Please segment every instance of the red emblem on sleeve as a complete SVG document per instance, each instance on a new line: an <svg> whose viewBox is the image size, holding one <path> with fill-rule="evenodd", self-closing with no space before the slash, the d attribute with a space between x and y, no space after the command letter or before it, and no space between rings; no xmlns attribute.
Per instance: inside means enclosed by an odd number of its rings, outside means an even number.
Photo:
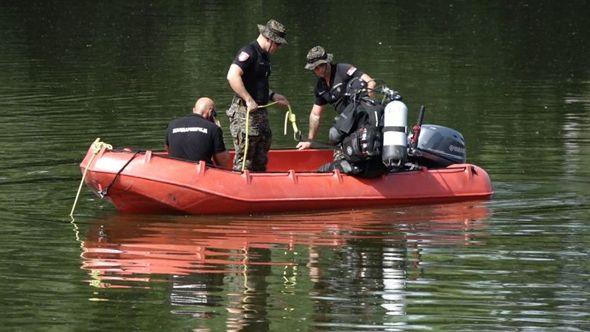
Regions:
<svg viewBox="0 0 590 332"><path fill-rule="evenodd" d="M351 76L357 69L356 67L352 66L348 69L347 74L349 76Z"/></svg>
<svg viewBox="0 0 590 332"><path fill-rule="evenodd" d="M246 61L249 57L250 55L247 53L243 51L239 54L238 59L241 63L242 62Z"/></svg>

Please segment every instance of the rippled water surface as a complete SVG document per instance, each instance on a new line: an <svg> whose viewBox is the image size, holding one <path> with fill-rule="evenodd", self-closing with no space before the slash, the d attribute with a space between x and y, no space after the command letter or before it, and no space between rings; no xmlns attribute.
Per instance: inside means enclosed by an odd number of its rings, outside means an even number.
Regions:
<svg viewBox="0 0 590 332"><path fill-rule="evenodd" d="M263 330L403 331L407 330L590 331L590 204L590 25L584 15L590 10L587 2L430 2L419 4L396 2L249 3L198 1L172 4L148 2L108 3L4 2L0 6L0 137L0 213L3 225L0 249L0 322L6 330ZM441 205L401 206L371 209L246 216L155 216L118 214L109 203L84 190L73 222L67 217L81 176L78 166L89 144L97 137L118 147L162 148L165 128L171 119L189 112L196 96L212 96L222 110L232 98L224 76L236 51L257 36L256 25L274 16L287 26L289 44L273 57L272 87L290 98L302 128L306 130L314 77L303 68L306 51L319 43L335 54L336 61L349 62L400 91L410 109L410 123L416 118L419 105L427 105L426 121L458 129L466 138L469 161L485 168L492 177L495 193L491 200ZM283 112L272 112L273 147L294 147L292 137L282 135ZM324 118L323 137L327 136L330 114ZM222 117L227 139L227 119Z"/></svg>

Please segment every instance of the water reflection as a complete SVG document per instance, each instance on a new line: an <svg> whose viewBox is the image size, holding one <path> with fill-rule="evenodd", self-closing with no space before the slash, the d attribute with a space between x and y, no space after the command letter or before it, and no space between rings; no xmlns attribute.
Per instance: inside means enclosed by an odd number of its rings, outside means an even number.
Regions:
<svg viewBox="0 0 590 332"><path fill-rule="evenodd" d="M589 163L587 158L588 154L588 146L583 143L588 141L588 129L590 126L590 119L587 114L573 111L564 114L564 122L562 126L563 158L563 175L575 183L577 177L581 175L588 174L588 167ZM566 100L566 103L583 103L590 106L590 100L585 100L571 97Z"/></svg>
<svg viewBox="0 0 590 332"><path fill-rule="evenodd" d="M367 297L381 307L387 315L405 315L405 285L408 280L417 280L421 276L423 251L438 247L479 245L485 238L485 222L490 213L484 202L465 202L455 204L304 214L235 217L161 216L116 215L94 221L82 245L82 268L88 272L90 286L100 288L154 288L163 282L171 284L169 298L176 313L202 317L212 317L225 310L227 328L231 329L246 325L264 330L268 328L267 311L279 312L297 309L298 304L288 302L288 295L307 293L312 303L308 303L320 316L313 318L318 325L329 324L331 315L356 296Z"/></svg>

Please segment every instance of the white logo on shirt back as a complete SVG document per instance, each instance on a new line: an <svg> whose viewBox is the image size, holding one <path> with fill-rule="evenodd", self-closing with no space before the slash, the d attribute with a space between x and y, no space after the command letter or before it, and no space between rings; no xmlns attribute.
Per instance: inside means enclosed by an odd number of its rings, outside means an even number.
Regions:
<svg viewBox="0 0 590 332"><path fill-rule="evenodd" d="M205 134L209 133L208 132L207 128L197 127L182 127L178 128L174 128L172 131L173 134L178 133L196 132L200 132Z"/></svg>

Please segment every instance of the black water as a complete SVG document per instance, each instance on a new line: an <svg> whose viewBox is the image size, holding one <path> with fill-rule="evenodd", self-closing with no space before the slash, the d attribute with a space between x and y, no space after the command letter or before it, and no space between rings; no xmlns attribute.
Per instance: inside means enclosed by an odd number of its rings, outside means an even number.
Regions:
<svg viewBox="0 0 590 332"><path fill-rule="evenodd" d="M590 8L587 2L515 1L489 2L433 1L417 4L405 1L383 2L231 2L227 1L90 3L4 1L0 5L0 176L0 210L3 226L0 249L0 321L6 330L338 330L590 330L589 200L590 184L590 25L585 17ZM257 36L256 24L261 24L274 16L287 26L289 44L273 57L272 87L290 99L304 132L312 100L313 75L303 69L306 51L319 43L335 54L336 61L350 62L399 91L410 109L412 122L421 103L427 106L426 121L455 128L466 137L469 161L485 168L491 174L496 194L486 202L281 215L228 217L173 216L121 216L107 203L84 191L73 223L67 218L81 176L77 165L96 136L113 145L162 149L165 126L171 119L189 112L197 96L212 96L222 109L232 98L224 76L236 51ZM282 136L283 112L273 112L274 147L294 147L292 136ZM330 114L322 127L325 138Z"/></svg>

